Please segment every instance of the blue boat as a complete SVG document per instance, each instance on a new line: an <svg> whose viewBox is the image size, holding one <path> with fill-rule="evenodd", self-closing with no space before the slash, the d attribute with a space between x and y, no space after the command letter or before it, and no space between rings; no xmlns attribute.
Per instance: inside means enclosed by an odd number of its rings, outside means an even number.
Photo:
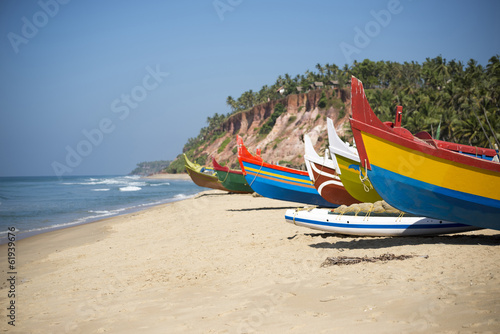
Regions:
<svg viewBox="0 0 500 334"><path fill-rule="evenodd" d="M238 157L241 168L249 185L254 191L263 196L274 199L294 202L325 207L337 207L338 205L329 202L322 198L311 181L307 172L286 167L269 164L265 162L259 155L255 156L250 153L244 145L242 139L239 135L237 138L238 148Z"/></svg>

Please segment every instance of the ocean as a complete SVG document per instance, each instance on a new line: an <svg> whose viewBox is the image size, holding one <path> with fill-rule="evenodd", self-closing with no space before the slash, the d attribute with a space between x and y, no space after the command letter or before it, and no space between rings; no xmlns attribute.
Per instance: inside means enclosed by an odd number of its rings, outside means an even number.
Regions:
<svg viewBox="0 0 500 334"><path fill-rule="evenodd" d="M52 230L91 222L104 218L140 210L152 206L188 198L205 189L196 185L190 180L150 179L133 176L72 176L59 179L55 177L0 177L0 244L6 243L8 228L15 227L17 240L36 234L42 233Z"/></svg>

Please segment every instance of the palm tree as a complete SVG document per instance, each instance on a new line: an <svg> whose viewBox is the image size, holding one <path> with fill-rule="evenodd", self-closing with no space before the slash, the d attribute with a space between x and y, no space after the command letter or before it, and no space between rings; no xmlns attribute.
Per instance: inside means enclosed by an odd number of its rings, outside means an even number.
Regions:
<svg viewBox="0 0 500 334"><path fill-rule="evenodd" d="M233 96L228 96L226 102L226 104L230 107L232 112L234 113L237 109L237 105L235 100L231 97Z"/></svg>

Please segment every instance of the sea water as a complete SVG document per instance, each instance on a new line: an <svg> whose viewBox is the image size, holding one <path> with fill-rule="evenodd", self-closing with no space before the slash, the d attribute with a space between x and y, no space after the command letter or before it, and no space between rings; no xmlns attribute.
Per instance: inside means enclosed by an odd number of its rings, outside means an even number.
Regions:
<svg viewBox="0 0 500 334"><path fill-rule="evenodd" d="M56 229L95 221L103 218L140 210L155 205L166 203L191 197L204 189L194 184L191 180L149 179L136 176L72 176L63 178L51 177L0 177L0 244L6 242L8 228L14 227L16 231L16 239Z"/></svg>

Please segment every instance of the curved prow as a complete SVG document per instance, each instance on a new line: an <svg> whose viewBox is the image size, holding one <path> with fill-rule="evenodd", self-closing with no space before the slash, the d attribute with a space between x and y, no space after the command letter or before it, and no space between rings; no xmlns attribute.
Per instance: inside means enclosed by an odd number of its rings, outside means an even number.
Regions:
<svg viewBox="0 0 500 334"><path fill-rule="evenodd" d="M229 172L229 168L227 166L223 166L218 163L214 157L212 157L212 164L214 168L216 171L220 171Z"/></svg>
<svg viewBox="0 0 500 334"><path fill-rule="evenodd" d="M366 124L379 127L385 126L376 116L371 108L367 99L365 93L362 82L353 76L351 79L351 100L352 112L353 118Z"/></svg>
<svg viewBox="0 0 500 334"><path fill-rule="evenodd" d="M242 162L242 157L252 160L256 163L258 164L262 164L263 163L263 159L259 156L255 155L255 156L250 153L244 144L241 136L237 135L238 158L238 159L240 163L240 166L243 172L244 173L245 173L245 169Z"/></svg>
<svg viewBox="0 0 500 334"><path fill-rule="evenodd" d="M359 162L358 152L355 148L350 146L341 139L337 134L334 125L333 120L327 117L327 129L329 144L329 148L331 153L335 154L339 154L347 157L352 160Z"/></svg>
<svg viewBox="0 0 500 334"><path fill-rule="evenodd" d="M302 138L304 138L305 150L305 155L309 158L313 159L318 160L322 159L317 153L315 149L309 136L307 134Z"/></svg>

